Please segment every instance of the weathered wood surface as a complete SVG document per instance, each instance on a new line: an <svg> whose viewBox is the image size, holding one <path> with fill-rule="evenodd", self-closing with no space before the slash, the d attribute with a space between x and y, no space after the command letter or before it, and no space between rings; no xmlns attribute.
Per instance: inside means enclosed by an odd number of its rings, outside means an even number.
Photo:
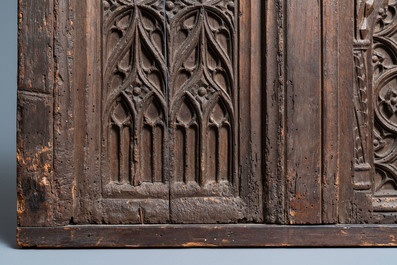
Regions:
<svg viewBox="0 0 397 265"><path fill-rule="evenodd" d="M19 241L21 246L94 247L94 240L101 247L136 245L143 246L212 246L257 246L286 245L309 246L394 245L393 226L290 226L270 226L265 224L296 225L387 223L397 223L397 82L397 48L395 37L397 30L397 2L389 0L323 1L261 1L218 0L204 1L106 0L64 1L19 1L18 152L18 211ZM210 242L203 242L200 233L212 238ZM139 226L159 223L164 226ZM226 226L201 225L222 223ZM42 231L49 237L39 238ZM156 244L159 234L165 236Z"/></svg>
<svg viewBox="0 0 397 265"><path fill-rule="evenodd" d="M321 38L321 1L313 0L303 5L298 1L289 1L286 6L286 26L287 30L285 38L287 51L285 55L287 68L286 79L286 132L287 159L286 183L287 207L286 212L288 224L321 223L321 193L322 185L321 181L322 131L321 94L322 88L321 69L322 65Z"/></svg>
<svg viewBox="0 0 397 265"><path fill-rule="evenodd" d="M18 98L17 135L18 141L17 145L18 197L18 224L22 226L44 226L53 224L54 216L54 207L56 200L52 194L54 188L53 173L53 148L54 144L53 135L53 117L54 113L53 104L53 89L55 65L53 54L54 48L53 29L54 19L54 5L52 0L41 0L34 3L30 1L20 1L18 17L19 21L19 59Z"/></svg>
<svg viewBox="0 0 397 265"><path fill-rule="evenodd" d="M362 246L397 247L397 242L395 236L397 232L397 227L388 225L321 225L305 226L287 225L283 226L277 225L249 225L237 224L235 225L161 225L91 226L74 226L43 228L18 228L18 245L23 247L58 248L101 248L120 247L131 248L154 247L343 247Z"/></svg>
<svg viewBox="0 0 397 265"><path fill-rule="evenodd" d="M354 141L350 140L354 137L352 127L354 120L352 113L353 105L352 99L353 93L352 89L339 89L338 98L339 106L338 110L339 126L338 130L339 138L339 188L339 193L337 194L338 206L338 223L355 223L352 219L352 192L353 188L352 179L352 161L354 146L353 148ZM353 55L352 51L353 47L352 35L354 34L354 25L349 14L355 13L355 4L348 1L339 1L339 7L340 17L338 30L339 34L339 39L338 54L345 54L338 57L339 64L338 69L338 86L341 88L351 87L354 81L353 76L354 67L345 68L353 61Z"/></svg>

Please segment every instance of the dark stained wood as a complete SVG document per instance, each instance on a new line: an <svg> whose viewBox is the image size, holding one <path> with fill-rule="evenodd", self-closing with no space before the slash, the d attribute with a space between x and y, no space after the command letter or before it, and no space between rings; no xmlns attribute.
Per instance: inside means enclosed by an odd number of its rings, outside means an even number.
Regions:
<svg viewBox="0 0 397 265"><path fill-rule="evenodd" d="M136 226L132 225L122 226L73 226L46 228L32 228L28 227L18 228L18 235L17 239L19 247L60 248L103 248L120 247L131 248L154 247L286 247L346 247L359 246L372 247L376 246L383 247L397 247L396 237L397 227L390 225L321 225L303 226L287 225L283 226L277 225L252 225L237 224L235 225L154 225Z"/></svg>
<svg viewBox="0 0 397 265"><path fill-rule="evenodd" d="M307 0L303 6L302 1L184 0L105 0L63 1L39 0L34 4L30 1L19 1L18 156L18 244L23 247L176 247L299 246L395 246L396 225L366 225L369 224L397 224L397 44L397 2L385 0Z"/></svg>
<svg viewBox="0 0 397 265"><path fill-rule="evenodd" d="M17 131L17 165L18 179L17 183L18 203L18 224L22 226L47 226L53 224L53 208L56 200L52 192L53 188L53 149L54 145L53 138L53 105L52 86L54 81L55 71L53 54L54 46L53 34L54 30L52 26L54 22L54 3L50 0L41 0L34 3L30 1L19 1L19 10L18 14L19 26L18 102Z"/></svg>
<svg viewBox="0 0 397 265"><path fill-rule="evenodd" d="M338 115L339 119L339 132L340 142L339 165L339 183L338 206L338 222L343 223L349 223L353 222L351 214L352 212L352 192L353 188L352 181L353 148L354 141L352 141L353 137L353 132L352 125L354 121L354 117L352 115L353 104L352 100L353 94L352 89L341 89L344 88L351 87L354 81L353 78L353 67L347 68L344 66L350 64L353 60L353 53L351 52L353 48L352 36L354 35L354 25L351 21L349 14L354 13L355 5L352 1L339 1L339 7L340 17L338 30L339 34L338 34L340 43L338 48L339 54L344 54L344 56L339 56L339 74L338 78L339 90L338 96L340 106Z"/></svg>
<svg viewBox="0 0 397 265"><path fill-rule="evenodd" d="M321 29L322 33L322 43L321 47L322 53L322 110L322 159L321 194L321 202L322 206L321 219L321 223L338 223L338 196L340 179L339 172L339 118L338 114L339 110L339 91L338 87L339 69L339 31L334 29L339 27L339 6L337 1L323 1L321 9L322 21Z"/></svg>
<svg viewBox="0 0 397 265"><path fill-rule="evenodd" d="M321 9L320 2L316 0L309 0L303 5L298 1L288 1L286 7L287 17L285 26L287 31L285 36L287 73L286 80L286 120L287 127L284 132L287 136L286 188L287 202L286 216L289 224L321 223L321 161L322 153L321 124L321 110L322 106L321 93L322 88L321 71Z"/></svg>
<svg viewBox="0 0 397 265"><path fill-rule="evenodd" d="M22 91L18 91L18 114L17 118L18 126L17 135L18 139L17 150L17 170L18 174L17 191L17 197L18 225L23 226L48 226L52 224L53 218L53 210L55 199L52 193L53 174L52 165L53 158L52 123L52 97L48 95Z"/></svg>
<svg viewBox="0 0 397 265"><path fill-rule="evenodd" d="M85 46L81 42L81 38L74 38L83 33L79 31L74 32L74 23L79 23L80 19L75 19L71 16L76 8L75 4L70 5L63 1L61 2L56 2L54 8L55 17L54 38L54 61L55 65L53 91L54 103L54 122L53 127L54 155L53 165L54 169L53 188L58 206L54 213L53 225L65 225L69 224L74 214L76 187L76 170L81 166L76 161L76 154L75 149L80 148L81 144L76 144L75 138L78 134L75 129L80 127L81 123L78 123L78 114L73 104L81 89L76 90L72 89L74 84L79 84L83 83L80 77L82 71L75 71L72 58L74 51L74 45L81 46ZM82 56L83 49L78 49L76 56ZM83 65L83 61L78 62Z"/></svg>
<svg viewBox="0 0 397 265"><path fill-rule="evenodd" d="M86 1L80 5L85 12L76 12L76 19L81 19L81 24L76 24L75 27L82 26L80 31L84 32L84 36L80 41L80 46L75 46L76 53L83 47L85 56L78 60L75 59L75 63L84 65L86 67L81 67L76 64L76 69L81 69L80 77L81 81L76 80L79 91L74 102L77 109L75 115L78 120L76 127L78 134L75 139L78 152L76 152L76 164L80 166L75 172L76 183L75 200L76 205L72 221L72 223L98 223L107 219L103 218L102 209L107 207L101 203L102 195L100 173L100 156L101 144L100 140L101 130L101 97L102 93L96 89L102 86L102 78L97 78L102 76L102 52L101 48L102 32L101 16L98 16L98 10L102 10L100 1Z"/></svg>
<svg viewBox="0 0 397 265"><path fill-rule="evenodd" d="M18 74L19 72L18 86L20 90L38 93L52 94L52 90L54 81L55 73L53 53L54 51L54 40L53 35L55 31L53 26L55 21L55 5L53 0L25 1L19 0L19 9L18 13L19 29L19 53Z"/></svg>
<svg viewBox="0 0 397 265"><path fill-rule="evenodd" d="M265 152L265 156L263 168L266 177L264 186L265 222L285 224L286 222L285 214L286 204L286 135L286 118L285 114L286 108L285 90L286 86L286 74L285 51L286 47L285 35L286 31L285 20L286 16L285 9L285 5L283 0L276 1L266 1L266 32L265 36L266 58L266 79L263 84L266 89L266 102L264 111L266 114L264 123L264 129L265 135L263 136L266 140L264 146Z"/></svg>
<svg viewBox="0 0 397 265"><path fill-rule="evenodd" d="M263 137L262 133L264 128L263 121L263 100L265 91L262 86L264 69L257 65L262 65L263 59L263 51L260 47L262 46L263 36L261 32L262 19L261 14L264 9L264 3L260 2L240 1L239 13L240 11L239 29L240 33L239 38L239 64L238 73L239 77L240 115L238 123L240 124L239 139L240 152L239 156L240 164L239 168L241 196L248 205L248 215L243 222L263 222L264 209L263 204L263 172L262 174Z"/></svg>
<svg viewBox="0 0 397 265"><path fill-rule="evenodd" d="M397 56L396 52L397 46L394 39L394 35L396 34L397 14L393 13L390 17L386 17L387 13L397 11L397 4L390 1L386 1L375 6L375 11L378 10L378 13L365 14L373 21L375 21L374 26L368 33L373 39L366 58L369 66L368 73L368 87L373 94L369 102L373 109L370 108L369 119L373 121L372 127L365 128L369 136L369 141L372 145L367 154L372 158L369 163L373 164L370 178L371 188L366 192L372 194L369 196L369 208L374 212L373 216L367 217L371 222L382 223L396 223L396 207L397 185L396 154L397 150L395 146L397 139L396 102Z"/></svg>
<svg viewBox="0 0 397 265"><path fill-rule="evenodd" d="M260 21L253 20L252 12L259 12L261 7L260 3L219 1L209 2L203 5L182 4L179 8L169 9L168 18L171 27L169 49L176 52L170 53L169 68L170 91L171 113L171 138L173 142L172 129L182 125L173 124L173 107L180 109L178 101L173 99L180 97L185 93L192 96L187 102L199 108L190 117L198 116L197 126L199 144L195 156L198 163L197 167L201 169L198 183L177 176L175 171L171 169L171 223L218 223L239 222L240 220L257 222L263 220L260 171L261 147L260 129L261 119L261 96L255 96L261 93L261 68L255 67L261 63L260 49L253 49L261 45L261 34L258 34ZM178 90L177 77L178 66L186 61L192 61L197 69L205 69L191 73L192 77ZM192 12L187 10L193 10L197 17L192 27L203 27L201 35L192 33L197 29L190 31L185 42L181 42L177 37L180 33L177 25L184 23L186 19L191 19ZM183 148L176 148L171 145L171 165L177 168L183 160L174 159L173 153L186 152ZM173 17L170 11L177 11L181 15ZM193 48L198 51L198 55L190 55ZM215 64L218 64L216 72L212 69ZM252 96L259 104L253 104ZM203 18L197 19L200 11ZM211 25L211 29L207 28L206 24ZM193 146L187 145L188 150ZM215 38L210 37L213 33Z"/></svg>
<svg viewBox="0 0 397 265"><path fill-rule="evenodd" d="M372 132L369 130L372 126L373 121L372 106L372 87L370 66L371 54L371 36L373 31L374 19L374 3L370 1L359 1L355 7L356 13L355 29L353 48L354 66L353 101L354 108L353 131L354 141L353 182L352 217L354 222L363 223L371 222L370 220L372 213L371 197L372 189L371 179L374 172L373 159L373 149ZM379 9L380 0L376 3L378 11Z"/></svg>

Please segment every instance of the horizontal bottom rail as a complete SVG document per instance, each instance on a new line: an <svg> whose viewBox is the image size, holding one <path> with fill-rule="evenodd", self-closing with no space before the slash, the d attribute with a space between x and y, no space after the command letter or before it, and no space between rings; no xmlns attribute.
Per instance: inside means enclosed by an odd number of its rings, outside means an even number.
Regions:
<svg viewBox="0 0 397 265"><path fill-rule="evenodd" d="M151 247L341 247L364 246L397 246L397 225L276 225L254 224L232 224L228 225L75 225L59 227L17 227L17 242L20 247L55 248L128 248Z"/></svg>

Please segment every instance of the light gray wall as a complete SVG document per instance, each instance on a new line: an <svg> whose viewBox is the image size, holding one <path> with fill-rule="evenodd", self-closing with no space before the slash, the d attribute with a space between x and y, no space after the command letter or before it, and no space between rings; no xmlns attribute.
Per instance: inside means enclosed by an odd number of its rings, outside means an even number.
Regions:
<svg viewBox="0 0 397 265"><path fill-rule="evenodd" d="M16 224L16 158L16 111L17 67L17 0L1 0L0 9L0 180L0 248L3 241L14 243ZM0 256L0 264L6 264L1 262L1 253Z"/></svg>
<svg viewBox="0 0 397 265"><path fill-rule="evenodd" d="M29 264L29 265L42 264L60 265L65 264L80 264L84 265L95 264L119 265L126 264L152 265L157 264L165 265L169 264L176 265L182 264L186 265L205 264L239 264L243 265L264 264L294 264L316 265L337 264L362 265L367 264L378 265L397 264L397 249L248 249L180 249L166 250L162 249L140 250L20 250L15 248L16 210L16 197L15 192L16 176L15 147L16 109L17 45L17 0L1 0L0 9L0 170L0 265ZM25 1L36 1L34 0L21 0Z"/></svg>

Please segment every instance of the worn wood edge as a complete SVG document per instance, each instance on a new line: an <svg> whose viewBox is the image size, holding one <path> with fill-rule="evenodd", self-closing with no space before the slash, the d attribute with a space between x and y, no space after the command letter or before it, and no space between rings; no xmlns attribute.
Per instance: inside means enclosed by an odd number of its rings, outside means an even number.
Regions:
<svg viewBox="0 0 397 265"><path fill-rule="evenodd" d="M84 225L53 227L17 227L17 242L19 247L24 248L138 248L161 247L359 247L396 247L397 225L316 225L312 226L247 224L236 224L232 225Z"/></svg>

